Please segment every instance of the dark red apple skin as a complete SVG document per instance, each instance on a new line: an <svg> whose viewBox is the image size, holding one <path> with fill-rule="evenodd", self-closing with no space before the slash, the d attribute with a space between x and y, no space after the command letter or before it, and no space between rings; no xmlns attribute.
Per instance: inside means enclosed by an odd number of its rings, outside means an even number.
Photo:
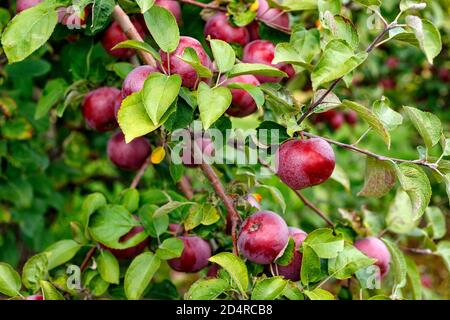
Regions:
<svg viewBox="0 0 450 320"><path fill-rule="evenodd" d="M289 15L286 13L282 13L281 9L274 8L270 8L266 0L259 0L259 5L257 13L257 17L262 21L269 25L280 27L284 29L289 29L290 24L289 19Z"/></svg>
<svg viewBox="0 0 450 320"><path fill-rule="evenodd" d="M244 90L240 89L231 89L232 97L232 102L231 106L227 109L226 113L231 116L236 117L244 117L249 115L257 111L257 106L254 100L250 94ZM250 84L259 87L260 83L256 77L252 75L242 75L226 80L223 84L224 87L232 83L241 83Z"/></svg>
<svg viewBox="0 0 450 320"><path fill-rule="evenodd" d="M315 138L307 140L300 140L294 139L286 141L282 144L277 152L277 160L278 168L277 173L281 180L290 187L295 190L303 189L309 187L320 184L329 179L333 172L335 167L335 155L330 145L324 140L320 138Z"/></svg>
<svg viewBox="0 0 450 320"><path fill-rule="evenodd" d="M344 114L346 122L350 125L353 126L357 124L358 120L358 115L355 111L351 110L349 111L348 111Z"/></svg>
<svg viewBox="0 0 450 320"><path fill-rule="evenodd" d="M118 113L121 106L123 100L121 94L120 94L116 100L114 108L114 112L116 120L118 121Z"/></svg>
<svg viewBox="0 0 450 320"><path fill-rule="evenodd" d="M182 13L180 5L178 1L170 0L155 0L155 5L162 7L170 11L174 16L176 20L178 25L182 25Z"/></svg>
<svg viewBox="0 0 450 320"><path fill-rule="evenodd" d="M127 144L125 141L124 136L122 132L117 132L112 136L108 142L107 151L109 159L118 167L124 170L135 171L139 169L143 164L150 154L151 149L150 144L145 138L141 137L137 138L133 140Z"/></svg>
<svg viewBox="0 0 450 320"><path fill-rule="evenodd" d="M212 278L216 278L218 274L219 268L219 267L216 263L212 264L209 268L206 276Z"/></svg>
<svg viewBox="0 0 450 320"><path fill-rule="evenodd" d="M289 227L289 234L293 239L295 243L295 247L294 256L290 264L286 266L277 265L278 274L290 280L295 281L300 281L300 276L302 259L302 255L299 251L300 246L307 236L307 233L302 230L298 228L293 227Z"/></svg>
<svg viewBox="0 0 450 320"><path fill-rule="evenodd" d="M44 297L41 295L33 295L26 297L26 300L44 300Z"/></svg>
<svg viewBox="0 0 450 320"><path fill-rule="evenodd" d="M445 83L449 83L450 81L450 69L444 68L440 68L438 71L438 75L439 79Z"/></svg>
<svg viewBox="0 0 450 320"><path fill-rule="evenodd" d="M287 73L289 78L293 76L295 72L292 66L288 64L280 63L275 65L271 64L275 54L275 45L271 42L267 40L256 40L247 44L244 48L243 56L242 61L246 63L258 63L267 65L275 67ZM272 82L278 83L283 79L280 77L270 77L266 76L256 75L256 77L261 83Z"/></svg>
<svg viewBox="0 0 450 320"><path fill-rule="evenodd" d="M259 211L246 219L243 223L241 229L238 239L238 247L241 254L250 261L259 264L265 265L274 262L279 255L288 243L289 231L285 221L276 213L269 211Z"/></svg>
<svg viewBox="0 0 450 320"><path fill-rule="evenodd" d="M115 115L115 109L117 100L120 100L120 90L113 87L102 87L92 91L86 95L82 103L82 111L84 119L90 128L102 132L109 131L117 127L117 123Z"/></svg>
<svg viewBox="0 0 450 320"><path fill-rule="evenodd" d="M388 274L390 267L389 265L391 260L391 256L389 251L385 244L379 239L375 237L370 237L366 238L360 239L353 244L356 248L369 257L377 260L375 263L376 266L379 267L381 279L382 279Z"/></svg>
<svg viewBox="0 0 450 320"><path fill-rule="evenodd" d="M392 90L396 88L396 81L394 79L390 78L380 79L380 85L386 90Z"/></svg>
<svg viewBox="0 0 450 320"><path fill-rule="evenodd" d="M185 146L183 153L181 157L182 162L186 167L190 168L194 168L198 167L201 162L205 159L214 156L214 144L210 138L204 137L199 137L194 140L196 144L199 148L199 150L194 148L194 143L191 142L190 144ZM202 151L202 157L200 157L200 153L197 157L195 150L199 153L200 150Z"/></svg>
<svg viewBox="0 0 450 320"><path fill-rule="evenodd" d="M339 130L343 125L345 122L345 117L343 113L339 112L329 121L329 125L332 130L335 131Z"/></svg>
<svg viewBox="0 0 450 320"><path fill-rule="evenodd" d="M209 68L211 67L211 61L209 57L199 41L191 37L181 36L180 38L180 42L176 50L170 54L170 70L172 74L175 73L180 75L182 79L183 86L193 89L197 86L200 80L194 68L187 63L183 61L176 56L183 56L184 50L187 46L193 48L196 52L199 58L201 63L205 66ZM168 70L168 61L167 54L161 51L160 52L162 61L162 65L158 66L163 70Z"/></svg>
<svg viewBox="0 0 450 320"><path fill-rule="evenodd" d="M247 29L249 33L250 41L258 40L260 39L259 30L259 24L257 21L253 21L252 23L247 26Z"/></svg>
<svg viewBox="0 0 450 320"><path fill-rule="evenodd" d="M172 269L180 272L193 273L199 271L208 265L212 252L211 248L208 242L197 236L182 236L178 238L183 241L184 247L183 251L180 257L175 259L167 260Z"/></svg>
<svg viewBox="0 0 450 320"><path fill-rule="evenodd" d="M206 24L204 29L204 33L205 37L209 36L213 39L217 39L222 40L229 43L235 43L239 44L243 46L247 44L250 40L250 36L248 31L246 27L235 27L231 25L227 16L224 12L218 12L208 20Z"/></svg>
<svg viewBox="0 0 450 320"><path fill-rule="evenodd" d="M117 58L122 59L127 59L131 57L136 53L135 50L123 48L124 49L116 49L112 50L112 48L121 42L128 40L128 38L121 28L117 21L115 21L107 28L102 37L101 42L105 50L111 55ZM142 38L146 35L143 28L136 18L132 17L131 20L136 29Z"/></svg>
<svg viewBox="0 0 450 320"><path fill-rule="evenodd" d="M390 56L392 57L388 57L388 59L386 61L386 65L387 65L389 69L396 69L399 65L400 62L398 58L396 57Z"/></svg>
<svg viewBox="0 0 450 320"><path fill-rule="evenodd" d="M113 249L106 246L102 244L99 245L105 249L112 253L117 259L121 260L125 260L133 258L143 252L150 242L150 236L135 246L125 249ZM134 227L126 234L119 239L119 242L123 243L130 239L134 236L142 232L144 232L144 228L141 226Z"/></svg>
<svg viewBox="0 0 450 320"><path fill-rule="evenodd" d="M151 73L159 71L157 68L149 65L142 65L144 66L139 66L133 69L126 77L123 82L122 87L121 93L123 99L132 94L133 93L140 91L143 87L145 81Z"/></svg>
<svg viewBox="0 0 450 320"><path fill-rule="evenodd" d="M25 10L35 6L43 1L44 0L16 0L16 13L19 13Z"/></svg>

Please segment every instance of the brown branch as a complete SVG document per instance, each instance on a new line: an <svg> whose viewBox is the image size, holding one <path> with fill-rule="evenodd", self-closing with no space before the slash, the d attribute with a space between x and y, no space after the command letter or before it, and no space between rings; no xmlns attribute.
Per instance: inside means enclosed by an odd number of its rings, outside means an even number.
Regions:
<svg viewBox="0 0 450 320"><path fill-rule="evenodd" d="M303 113L298 122L300 125L307 117L313 113L314 109L318 107L323 101L330 92L332 92L337 85L344 77L340 77L332 82L327 90L317 100L313 100L305 112ZM368 55L376 46L391 29L395 28L397 24L393 23L394 24L387 25L383 30L373 41L367 48L365 51Z"/></svg>
<svg viewBox="0 0 450 320"><path fill-rule="evenodd" d="M83 272L87 267L89 263L91 258L92 258L95 253L98 247L94 246L88 252L80 267L80 271Z"/></svg>
<svg viewBox="0 0 450 320"><path fill-rule="evenodd" d="M359 153L364 154L370 157L377 159L381 161L389 161L397 163L407 163L414 164L422 166L427 167L433 170L437 170L437 165L434 163L430 163L423 160L409 160L390 157L379 155L368 150L357 147L353 145L347 144L327 138L315 135L308 132L302 131L301 134L310 138L320 138L330 143L349 150Z"/></svg>
<svg viewBox="0 0 450 320"><path fill-rule="evenodd" d="M204 161L201 162L200 167L207 178L210 182L214 189L216 194L217 194L224 204L226 208L227 212L231 219L232 225L232 230L233 250L234 254L238 255L237 240L237 225L240 218L239 214L236 210L232 201L227 195L223 186L221 183L219 178L213 169L209 164Z"/></svg>
<svg viewBox="0 0 450 320"><path fill-rule="evenodd" d="M114 20L118 22L123 31L127 36L130 39L139 41L143 41L142 37L139 34L128 16L122 9L119 5L116 5L114 9L113 14ZM138 53L144 63L156 67L157 64L153 56L146 52L138 49Z"/></svg>
<svg viewBox="0 0 450 320"><path fill-rule="evenodd" d="M144 162L140 168L139 169L132 181L131 185L130 183L130 188L136 188L145 173L146 169L147 169L151 162L151 157L149 156Z"/></svg>
<svg viewBox="0 0 450 320"><path fill-rule="evenodd" d="M193 198L194 194L191 183L189 179L185 174L181 179L177 184L177 185L180 190L188 200L191 200Z"/></svg>

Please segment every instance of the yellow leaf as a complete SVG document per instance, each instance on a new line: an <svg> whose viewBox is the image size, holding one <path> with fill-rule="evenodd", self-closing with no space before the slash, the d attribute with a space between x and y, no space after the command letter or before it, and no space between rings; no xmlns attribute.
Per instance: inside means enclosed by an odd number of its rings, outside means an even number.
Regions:
<svg viewBox="0 0 450 320"><path fill-rule="evenodd" d="M256 12L258 10L259 6L259 1L257 0L254 1L256 2L252 2L254 3L250 6L249 10L253 12Z"/></svg>
<svg viewBox="0 0 450 320"><path fill-rule="evenodd" d="M151 158L151 162L154 164L158 164L163 161L163 160L165 157L165 151L164 147L160 146L158 147L152 151Z"/></svg>

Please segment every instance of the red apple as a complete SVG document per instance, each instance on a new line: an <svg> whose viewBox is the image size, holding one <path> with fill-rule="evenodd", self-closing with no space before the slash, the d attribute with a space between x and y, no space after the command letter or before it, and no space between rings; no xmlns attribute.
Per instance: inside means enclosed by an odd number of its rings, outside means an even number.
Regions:
<svg viewBox="0 0 450 320"><path fill-rule="evenodd" d="M250 94L246 91L241 89L231 89L232 97L232 102L231 106L227 109L226 113L231 116L238 117L244 117L253 113L257 110L257 106L254 100ZM226 80L223 84L224 87L232 83L241 83L250 84L259 87L260 83L256 77L252 75L242 75Z"/></svg>
<svg viewBox="0 0 450 320"><path fill-rule="evenodd" d="M117 259L121 260L125 260L133 258L143 252L150 242L150 236L143 240L143 241L132 247L124 249L116 249L110 248L102 244L100 244L101 247L111 252ZM141 226L134 227L126 234L119 239L119 242L122 243L126 242L134 236L142 232L144 232L144 228Z"/></svg>
<svg viewBox="0 0 450 320"><path fill-rule="evenodd" d="M44 300L44 297L41 295L33 295L26 297L26 300Z"/></svg>
<svg viewBox="0 0 450 320"><path fill-rule="evenodd" d="M286 266L277 265L276 269L278 270L278 274L284 277L289 280L296 281L300 280L300 276L302 260L302 255L299 251L300 246L307 236L307 233L302 230L298 228L293 227L289 227L289 234L293 239L295 243L294 256L290 264Z"/></svg>
<svg viewBox="0 0 450 320"><path fill-rule="evenodd" d="M367 238L364 238L356 241L354 244L355 247L370 258L376 259L375 265L379 268L381 278L385 277L389 271L389 265L391 257L390 253L384 242L379 239L375 237L371 237Z"/></svg>
<svg viewBox="0 0 450 320"><path fill-rule="evenodd" d="M150 154L151 149L150 144L144 137L140 137L133 140L127 144L125 140L124 136L122 132L118 132L112 136L108 142L107 151L109 159L117 166L121 168L121 169L134 171L139 169L143 164L146 160Z"/></svg>
<svg viewBox="0 0 450 320"><path fill-rule="evenodd" d="M289 29L289 15L281 10L276 8L270 8L268 2L265 0L259 0L259 5L257 13L258 18L262 21L270 26L273 26L285 29Z"/></svg>
<svg viewBox="0 0 450 320"><path fill-rule="evenodd" d="M155 0L155 5L162 7L168 10L173 14L176 19L178 25L182 25L182 13L180 5L178 1L170 0Z"/></svg>
<svg viewBox="0 0 450 320"><path fill-rule="evenodd" d="M35 6L43 1L44 0L16 0L16 13L19 13L25 10Z"/></svg>
<svg viewBox="0 0 450 320"><path fill-rule="evenodd" d="M115 109L117 101L120 100L120 90L113 87L102 87L92 91L86 95L82 103L82 112L85 120L89 127L95 130L103 132L105 131L109 131L117 127L117 124L115 114Z"/></svg>
<svg viewBox="0 0 450 320"><path fill-rule="evenodd" d="M209 243L197 236L183 236L179 237L183 242L184 248L180 257L175 259L167 260L172 269L181 272L186 272L190 273L199 271L208 265L212 252Z"/></svg>
<svg viewBox="0 0 450 320"><path fill-rule="evenodd" d="M115 21L107 28L102 37L101 42L105 50L111 55L118 58L123 59L127 59L135 54L135 50L123 48L124 49L116 49L112 50L112 48L121 42L128 40L128 38L121 28L117 21ZM145 33L143 28L136 18L132 17L131 20L136 29L141 36L144 37Z"/></svg>
<svg viewBox="0 0 450 320"><path fill-rule="evenodd" d="M224 12L218 12L208 20L205 26L204 31L205 37L209 36L213 39L217 39L222 40L229 43L235 43L239 44L243 46L249 42L249 33L246 27L236 27L231 24L227 16Z"/></svg>
<svg viewBox="0 0 450 320"><path fill-rule="evenodd" d="M158 71L157 68L149 65L142 65L144 66L139 66L133 69L127 76L124 80L122 86L122 91L121 91L123 99L135 92L140 91L143 87L145 81L150 74Z"/></svg>

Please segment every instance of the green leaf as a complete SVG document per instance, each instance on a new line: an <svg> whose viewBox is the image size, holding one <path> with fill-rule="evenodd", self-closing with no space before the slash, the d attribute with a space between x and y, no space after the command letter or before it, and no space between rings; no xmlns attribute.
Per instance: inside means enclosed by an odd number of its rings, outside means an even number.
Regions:
<svg viewBox="0 0 450 320"><path fill-rule="evenodd" d="M89 285L89 289L92 295L97 297L100 296L104 295L107 291L109 287L110 284L104 280L103 279L98 273L90 282Z"/></svg>
<svg viewBox="0 0 450 320"><path fill-rule="evenodd" d="M211 300L215 299L222 293L230 287L228 281L218 278L220 279L200 279L193 283L185 295L185 300Z"/></svg>
<svg viewBox="0 0 450 320"><path fill-rule="evenodd" d="M277 261L275 261L277 265L286 266L290 264L294 256L296 248L295 242L292 237L289 237L289 240L287 245L283 252L282 256L281 256L275 260Z"/></svg>
<svg viewBox="0 0 450 320"><path fill-rule="evenodd" d="M414 16L406 16L406 22L413 30L420 47L424 52L430 64L433 64L433 59L438 56L442 49L442 43L441 36L439 31L434 25L431 21Z"/></svg>
<svg viewBox="0 0 450 320"><path fill-rule="evenodd" d="M304 294L311 300L335 300L335 299L332 293L330 293L330 292L320 288L317 288L312 291L306 290L304 290Z"/></svg>
<svg viewBox="0 0 450 320"><path fill-rule="evenodd" d="M394 130L403 123L403 118L401 114L391 109L391 105L390 100L383 96L381 99L374 102L372 110L374 114L378 117L388 131Z"/></svg>
<svg viewBox="0 0 450 320"><path fill-rule="evenodd" d="M189 202L173 201L169 201L169 202L159 208L154 212L153 216L156 217L163 215L165 215L183 206L196 204L194 203L196 202Z"/></svg>
<svg viewBox="0 0 450 320"><path fill-rule="evenodd" d="M137 92L130 95L123 100L120 108L118 112L118 122L121 129L125 136L126 144L136 138L144 135L157 129L160 125L156 126L149 117L146 110L142 99L141 92Z"/></svg>
<svg viewBox="0 0 450 320"><path fill-rule="evenodd" d="M444 181L446 185L446 190L449 200L449 204L450 202L450 173L449 173L445 175L444 180Z"/></svg>
<svg viewBox="0 0 450 320"><path fill-rule="evenodd" d="M354 1L357 2L365 6L381 6L381 1L379 0L358 0Z"/></svg>
<svg viewBox="0 0 450 320"><path fill-rule="evenodd" d="M227 42L220 40L214 39L209 40L214 58L216 64L219 71L222 73L228 72L234 66L236 59L236 55L234 50Z"/></svg>
<svg viewBox="0 0 450 320"><path fill-rule="evenodd" d="M438 143L439 143L443 131L441 122L439 118L435 115L431 113L422 111L418 109L410 107L402 107L423 139L426 147L430 149Z"/></svg>
<svg viewBox="0 0 450 320"><path fill-rule="evenodd" d="M407 256L405 256L405 260L407 269L407 279L408 287L409 288L405 289L405 293L409 293L412 295L412 299L417 300L422 300L422 289L421 278L417 267L413 259Z"/></svg>
<svg viewBox="0 0 450 320"><path fill-rule="evenodd" d="M204 78L211 78L213 74L211 70L207 67L203 65L198 56L196 51L192 48L190 47L186 47L183 51L183 56L178 56L178 58L192 66L196 72L199 77Z"/></svg>
<svg viewBox="0 0 450 320"><path fill-rule="evenodd" d="M67 84L65 80L61 78L56 78L58 79L53 79L47 82L43 90L40 98L36 107L35 116L34 114L35 119L39 119L48 114L49 110L55 105L64 97L64 93L67 87Z"/></svg>
<svg viewBox="0 0 450 320"><path fill-rule="evenodd" d="M21 117L17 117L12 119L8 119L2 126L0 129L1 134L5 139L12 140L26 140L32 138L33 134L33 127L29 121L25 118Z"/></svg>
<svg viewBox="0 0 450 320"><path fill-rule="evenodd" d="M249 74L256 75L260 75L274 77L285 77L289 76L284 72L277 69L277 68L262 64L244 63L239 63L234 65L228 73L228 78L232 78L237 76Z"/></svg>
<svg viewBox="0 0 450 320"><path fill-rule="evenodd" d="M232 95L229 89L224 87L219 87L212 89L205 83L201 82L199 86L198 93L198 102L200 114L200 117L205 131L217 120L222 116L231 104L232 99Z"/></svg>
<svg viewBox="0 0 450 320"><path fill-rule="evenodd" d="M352 49L356 50L359 45L359 37L358 33L353 24L352 21L343 16L339 15L325 14L324 18L326 23L325 25L331 32L334 38L344 40Z"/></svg>
<svg viewBox="0 0 450 320"><path fill-rule="evenodd" d="M397 246L397 245L390 241L386 239L382 238L383 241L386 245L391 255L391 265L392 267L390 272L394 275L394 294L397 289L404 287L406 284L406 275L407 271L406 266L406 262L403 254Z"/></svg>
<svg viewBox="0 0 450 320"><path fill-rule="evenodd" d="M10 63L21 61L27 57L47 42L53 32L58 20L57 14L55 9L56 5L50 5L44 2L26 10L15 16L6 27L2 35L2 41L3 49Z"/></svg>
<svg viewBox="0 0 450 320"><path fill-rule="evenodd" d="M300 1L296 0L286 0L282 2L282 8L286 10L287 11L296 11L313 10L317 8L317 0L304 0Z"/></svg>
<svg viewBox="0 0 450 320"><path fill-rule="evenodd" d="M181 86L182 78L178 75L167 76L160 73L152 73L145 81L141 95L147 113L153 123L158 125L177 97Z"/></svg>
<svg viewBox="0 0 450 320"><path fill-rule="evenodd" d="M134 69L134 65L128 62L117 62L113 64L112 64L111 68L116 74L118 76L122 79L125 79L128 74Z"/></svg>
<svg viewBox="0 0 450 320"><path fill-rule="evenodd" d="M94 240L114 249L125 249L136 245L145 240L149 236L144 232L140 232L124 242L120 241L121 237L128 233L132 228L141 225L122 205L105 205L93 214L90 219L89 226L89 232Z"/></svg>
<svg viewBox="0 0 450 320"><path fill-rule="evenodd" d="M341 235L335 236L332 229L325 228L321 228L315 230L309 234L303 243L303 247L309 247L314 250L318 257L326 259L336 258L340 252L344 250L344 241Z"/></svg>
<svg viewBox="0 0 450 320"><path fill-rule="evenodd" d="M159 62L161 62L161 57L159 53L152 47L147 43L143 41L133 40L126 40L119 43L112 48L112 50L116 49L125 48L129 48L137 50L140 50L150 54L151 55Z"/></svg>
<svg viewBox="0 0 450 320"><path fill-rule="evenodd" d="M7 296L14 297L18 295L22 285L20 275L8 264L0 262L0 293L1 293Z"/></svg>
<svg viewBox="0 0 450 320"><path fill-rule="evenodd" d="M402 187L408 194L411 200L412 206L413 211L415 216L415 219L419 219L423 214L431 199L432 192L430 182L426 174L419 166L412 164L406 163L402 163L398 168L397 172L400 183Z"/></svg>
<svg viewBox="0 0 450 320"><path fill-rule="evenodd" d="M163 242L156 251L155 254L161 259L166 260L175 258L180 257L183 251L184 247L183 241L181 239L177 238L169 238L163 241Z"/></svg>
<svg viewBox="0 0 450 320"><path fill-rule="evenodd" d="M22 271L22 281L26 288L31 289L29 290L35 291L39 288L40 284L40 280L46 279L48 275L48 261L46 253L41 253L31 257L25 264Z"/></svg>
<svg viewBox="0 0 450 320"><path fill-rule="evenodd" d="M269 190L270 193L276 203L279 204L283 213L286 211L286 203L283 195L279 189L273 186L267 185L262 185L258 184L257 187L265 188L265 189Z"/></svg>
<svg viewBox="0 0 450 320"><path fill-rule="evenodd" d="M175 18L171 12L164 8L159 6L152 6L148 11L144 13L145 22L147 27L153 38L158 45L161 49L163 51L167 53L173 52L178 46L180 39L180 34L178 26Z"/></svg>
<svg viewBox="0 0 450 320"><path fill-rule="evenodd" d="M313 102L320 100L325 93L326 95L323 99L323 101L314 108L314 113L320 113L339 107L342 103L338 96L336 95L332 92L327 93L327 89L319 89L314 93Z"/></svg>
<svg viewBox="0 0 450 320"><path fill-rule="evenodd" d="M131 263L125 275L124 285L124 289L126 297L130 300L138 300L142 295L149 284L153 276L160 266L160 259L151 252L144 252L136 257Z"/></svg>
<svg viewBox="0 0 450 320"><path fill-rule="evenodd" d="M97 0L93 2L92 9L92 22L89 28L91 34L94 34L102 30L106 27L109 22L109 19L112 14L114 10L115 4L115 0Z"/></svg>
<svg viewBox="0 0 450 320"><path fill-rule="evenodd" d="M215 223L220 220L220 215L217 208L213 206L208 204L205 204L201 207L203 207L203 214L201 222L201 224L206 225L211 225Z"/></svg>
<svg viewBox="0 0 450 320"><path fill-rule="evenodd" d="M321 53L320 42L320 33L318 29L313 29L307 30L303 27L295 26L292 31L290 39L290 43L301 56L306 63L310 64L317 55ZM276 59L276 52L275 57Z"/></svg>
<svg viewBox="0 0 450 320"><path fill-rule="evenodd" d="M137 210L139 207L139 202L140 198L138 190L134 188L130 188L126 189L121 192L120 199L119 203L125 207L129 212L133 212Z"/></svg>
<svg viewBox="0 0 450 320"><path fill-rule="evenodd" d="M313 71L313 66L309 63L305 61L300 50L290 43L278 43L275 49L275 54L274 58L272 62L274 64L282 63L286 63L296 65L305 68L306 70Z"/></svg>
<svg viewBox="0 0 450 320"><path fill-rule="evenodd" d="M251 95L251 96L255 102L258 107L262 107L264 105L265 99L263 91L258 87L250 84L243 83L237 82L233 82L235 83L230 83L226 86L231 89L239 89L244 90Z"/></svg>
<svg viewBox="0 0 450 320"><path fill-rule="evenodd" d="M248 273L247 268L244 262L238 257L231 253L227 252L222 252L215 255L208 260L211 262L217 264L227 271L228 273L235 282L242 294L242 295L246 296L245 292L247 289L249 284Z"/></svg>
<svg viewBox="0 0 450 320"><path fill-rule="evenodd" d="M442 211L439 207L428 207L425 212L427 221L428 221L428 225L431 230L431 235L432 239L439 239L444 237L446 233L446 219Z"/></svg>
<svg viewBox="0 0 450 320"><path fill-rule="evenodd" d="M158 207L154 205L147 205L149 204L143 206L139 209L138 214L139 218L145 229L152 237L158 237L166 231L169 225L169 218L168 214L153 215L158 208Z"/></svg>
<svg viewBox="0 0 450 320"><path fill-rule="evenodd" d="M82 205L81 214L81 221L84 227L86 232L89 224L89 220L91 215L97 210L107 204L106 198L100 193L92 193L85 198Z"/></svg>
<svg viewBox="0 0 450 320"><path fill-rule="evenodd" d="M337 165L336 165L331 177L329 177L343 186L347 192L350 192L350 180L347 174L343 168L341 166Z"/></svg>
<svg viewBox="0 0 450 320"><path fill-rule="evenodd" d="M388 213L386 217L386 223L389 230L398 234L406 234L410 232L415 229L419 221L415 219L415 215L412 209L411 201L407 193L400 187L397 191L395 198L392 204L390 205Z"/></svg>
<svg viewBox="0 0 450 320"><path fill-rule="evenodd" d="M71 260L81 248L81 245L73 240L62 240L53 244L46 249L44 253L47 253L48 265L48 270L54 269L54 268L63 264Z"/></svg>
<svg viewBox="0 0 450 320"><path fill-rule="evenodd" d="M278 277L273 277L261 280L257 282L252 291L251 300L274 300L278 298L283 292L288 282L287 280L283 279L283 277L277 276Z"/></svg>
<svg viewBox="0 0 450 320"><path fill-rule="evenodd" d="M337 257L328 261L328 270L329 274L334 276L337 279L346 279L351 278L354 273L360 269L367 267L373 264L375 260L369 258L360 251L353 246L346 243L343 251L339 253Z"/></svg>
<svg viewBox="0 0 450 320"><path fill-rule="evenodd" d="M389 192L396 183L396 173L395 169L394 164L388 161L381 161L375 158L371 157L367 157L366 162L365 177L365 181L364 185L362 189L358 194L358 196L379 198L383 196Z"/></svg>
<svg viewBox="0 0 450 320"><path fill-rule="evenodd" d="M448 271L450 272L450 241L440 241L437 246L437 248L436 253L442 257L446 266Z"/></svg>
<svg viewBox="0 0 450 320"><path fill-rule="evenodd" d="M99 273L103 280L109 283L115 284L119 284L120 271L118 259L110 252L106 250L101 250L100 254L96 260L97 265L97 269Z"/></svg>
<svg viewBox="0 0 450 320"><path fill-rule="evenodd" d="M342 105L350 109L355 111L363 120L367 122L370 127L380 136L389 148L391 143L391 138L389 133L379 118L369 109L355 102L347 100L342 101Z"/></svg>
<svg viewBox="0 0 450 320"><path fill-rule="evenodd" d="M355 54L350 46L344 40L332 40L325 46L324 52L316 66L314 68L311 77L313 85L313 89L317 90L320 85L327 83L344 76L352 71L362 63L364 62L367 57L367 53L361 53Z"/></svg>
<svg viewBox="0 0 450 320"><path fill-rule="evenodd" d="M136 2L140 8L141 9L141 13L145 13L147 11L154 5L155 1L156 0L136 0Z"/></svg>
<svg viewBox="0 0 450 320"><path fill-rule="evenodd" d="M313 283L321 280L326 275L321 269L321 262L319 257L312 248L308 246L304 246L303 251L301 271L301 281L303 285L308 285L309 283Z"/></svg>
<svg viewBox="0 0 450 320"><path fill-rule="evenodd" d="M42 289L44 300L65 300L64 296L48 281L42 280L40 282L40 286Z"/></svg>
<svg viewBox="0 0 450 320"><path fill-rule="evenodd" d="M409 10L421 10L425 8L427 4L419 0L401 0L400 3L400 10L403 12Z"/></svg>

